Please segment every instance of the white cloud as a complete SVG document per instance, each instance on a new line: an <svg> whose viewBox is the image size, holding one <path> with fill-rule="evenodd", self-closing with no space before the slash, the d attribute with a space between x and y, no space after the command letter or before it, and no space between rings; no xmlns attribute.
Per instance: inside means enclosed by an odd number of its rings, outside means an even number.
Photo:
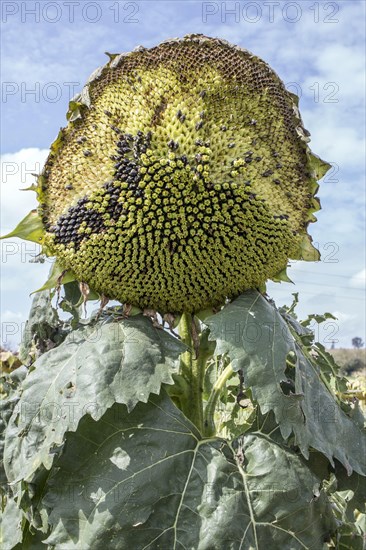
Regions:
<svg viewBox="0 0 366 550"><path fill-rule="evenodd" d="M47 24L35 26L31 24L23 25L19 28L14 20L4 27L4 41L6 41L6 56L4 56L3 71L7 76L6 80L18 83L24 82L28 84L30 89L32 84L38 82L42 83L55 82L61 83L76 80L71 78L73 74L88 71L88 64L91 63L90 73L92 71L96 53L103 57L103 47L95 53L95 44L100 44L108 35L107 27L84 25L85 30L92 30L92 32L83 32L82 25L75 25L66 26ZM60 47L65 48L63 55L59 55ZM19 41L18 36L21 31L24 40ZM69 49L65 44L74 45ZM24 49L24 42L28 44Z"/></svg>
<svg viewBox="0 0 366 550"><path fill-rule="evenodd" d="M366 269L363 269L357 273L351 278L350 282L350 286L352 287L361 288L365 288L366 282Z"/></svg>
<svg viewBox="0 0 366 550"><path fill-rule="evenodd" d="M48 153L48 150L35 148L26 148L14 153L10 153L2 155L0 160L1 164L1 185L0 189L1 199L1 230L3 234L12 230L15 226L29 211L37 206L36 193L29 191L20 191L20 189L28 187L37 180L31 173L40 173Z"/></svg>
<svg viewBox="0 0 366 550"><path fill-rule="evenodd" d="M337 319L338 320L343 322L356 318L356 316L351 314L345 313L338 311L333 311L331 312Z"/></svg>
<svg viewBox="0 0 366 550"><path fill-rule="evenodd" d="M339 115L340 107L338 104L330 105L326 105L322 103L302 111L305 126L311 130L311 147L316 153L329 162L337 164L344 173L347 169L353 172L362 167L364 162L365 140L362 134L363 129L356 111L348 117L347 126Z"/></svg>
<svg viewBox="0 0 366 550"><path fill-rule="evenodd" d="M16 349L21 341L24 331L27 318L25 312L15 311L10 310L6 310L1 313L0 335L1 337L1 346L7 349Z"/></svg>
<svg viewBox="0 0 366 550"><path fill-rule="evenodd" d="M330 44L325 47L320 49L314 63L311 75L307 79L306 83L312 84L315 81L319 81L316 76L321 75L322 80L320 86L333 81L339 88L339 92L329 86L323 93L323 100L326 96L326 102L337 99L343 103L345 109L351 105L358 104L362 99L361 89L363 91L365 84L365 76L364 72L365 54L363 48L356 48L352 45L338 44Z"/></svg>
<svg viewBox="0 0 366 550"><path fill-rule="evenodd" d="M24 321L26 320L24 317L22 312L16 312L9 310L5 310L2 314L2 321L16 321L16 320L20 321Z"/></svg>

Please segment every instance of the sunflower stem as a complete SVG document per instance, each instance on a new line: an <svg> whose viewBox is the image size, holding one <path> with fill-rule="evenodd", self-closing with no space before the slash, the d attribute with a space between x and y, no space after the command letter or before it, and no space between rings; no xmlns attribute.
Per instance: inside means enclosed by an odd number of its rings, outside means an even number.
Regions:
<svg viewBox="0 0 366 550"><path fill-rule="evenodd" d="M190 419L201 432L203 431L203 381L206 361L207 359L205 354L199 352L201 351L197 346L197 341L195 341L195 335L197 338L197 329L193 315L188 313L183 313L179 326L179 333L182 341L188 346L189 350L181 355L181 373L188 384L188 390L185 399L181 399L182 409L183 413Z"/></svg>

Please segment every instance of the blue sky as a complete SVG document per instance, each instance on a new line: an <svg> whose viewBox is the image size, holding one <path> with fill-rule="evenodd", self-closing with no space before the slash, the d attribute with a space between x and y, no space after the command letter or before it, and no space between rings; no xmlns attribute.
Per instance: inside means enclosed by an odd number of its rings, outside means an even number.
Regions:
<svg viewBox="0 0 366 550"><path fill-rule="evenodd" d="M290 90L300 95L300 109L306 127L311 133L311 149L335 167L323 180L318 195L324 208L318 214L318 222L309 229L323 256L319 263L296 262L288 271L295 285L270 283L267 290L279 305L291 302L291 292L300 292L299 316L330 311L339 318L317 330L317 338L328 347L334 338L337 347L350 347L352 336L365 337L365 75L364 31L365 1L348 0L333 2L296 1L258 1L224 2L168 1L120 2L107 0L102 2L24 2L2 1L2 110L1 147L2 172L1 189L1 233L8 232L36 204L34 193L18 191L34 181L33 173L41 169L49 147L60 127L65 125L65 114L70 96L79 91L93 70L107 61L104 52L126 52L141 44L150 47L168 38L194 33L221 37L250 50L272 66ZM3 343L17 346L31 301L29 294L45 281L49 265L28 263L37 250L32 244L13 239L1 242L1 325Z"/></svg>

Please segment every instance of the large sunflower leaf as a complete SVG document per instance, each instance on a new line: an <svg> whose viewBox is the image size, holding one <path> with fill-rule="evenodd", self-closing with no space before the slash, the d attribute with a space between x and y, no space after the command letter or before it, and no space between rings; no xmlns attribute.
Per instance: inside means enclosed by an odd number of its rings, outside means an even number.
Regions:
<svg viewBox="0 0 366 550"><path fill-rule="evenodd" d="M32 349L35 344L36 351L39 355L60 343L66 335L61 329L61 323L56 310L52 307L52 299L49 291L42 291L33 298L32 304L27 322L24 329L23 336L19 352L19 357L24 363L28 363L34 359L32 356Z"/></svg>
<svg viewBox="0 0 366 550"><path fill-rule="evenodd" d="M196 429L173 404L163 391L162 396L151 396L148 404L139 403L131 414L125 406L116 404L96 423L89 417L83 417L76 432L68 434L64 449L43 490L45 495L43 501L52 530L45 542L62 550L93 548L148 550L164 549L236 550L240 548L263 549L266 545L273 550L319 548L333 527L325 494L319 490L319 481L296 454L272 440L265 434L257 432L242 437L240 451L237 457L228 442L217 438L202 440Z"/></svg>
<svg viewBox="0 0 366 550"><path fill-rule="evenodd" d="M10 550L19 543L22 541L22 531L21 527L23 518L23 513L18 507L13 498L7 497L6 500L6 505L2 511L0 503L0 548L3 550Z"/></svg>
<svg viewBox="0 0 366 550"><path fill-rule="evenodd" d="M16 546L22 539L22 530L23 514L14 499L13 494L7 482L3 464L3 457L5 433L6 426L9 419L19 398L19 386L26 376L27 370L25 366L21 366L11 373L0 376L0 388L1 392L0 409L0 548L3 550L9 550Z"/></svg>
<svg viewBox="0 0 366 550"><path fill-rule="evenodd" d="M353 513L355 509L359 510L361 512L366 513L366 478L354 472L351 476L347 476L345 470L337 464L335 474L337 482L337 491L344 492L347 496L347 514L350 521L353 521Z"/></svg>
<svg viewBox="0 0 366 550"><path fill-rule="evenodd" d="M293 431L297 443L307 459L310 446L321 451L333 465L333 457L337 458L346 468L349 474L353 469L361 474L366 475L366 435L357 424L343 412L327 388L320 379L315 362L295 338L289 326L273 304L269 302L257 291L248 291L228 305L220 312L204 321L211 330L210 338L217 341L215 355L226 354L231 358L233 370L243 369L245 385L252 388L253 395L260 405L263 415L273 409L283 437L287 439ZM286 362L289 352L295 353L297 358L293 391L284 391L287 383Z"/></svg>
<svg viewBox="0 0 366 550"><path fill-rule="evenodd" d="M19 387L27 372L26 366L21 366L11 373L10 374L6 373L0 377L0 459L0 494L4 494L9 492L4 467L4 455L5 433L6 427L8 422L19 399Z"/></svg>
<svg viewBox="0 0 366 550"><path fill-rule="evenodd" d="M34 364L34 369L24 381L22 395L10 420L6 434L4 462L9 481L29 478L42 463L48 469L52 465L55 449L63 443L65 431L76 430L79 420L88 413L97 421L114 402L126 404L129 411L140 401L147 402L150 393L159 393L162 383L173 384L172 374L178 366L178 357L186 348L182 343L166 332L154 327L147 317L139 315L126 320L88 325L70 333L62 344L42 355Z"/></svg>

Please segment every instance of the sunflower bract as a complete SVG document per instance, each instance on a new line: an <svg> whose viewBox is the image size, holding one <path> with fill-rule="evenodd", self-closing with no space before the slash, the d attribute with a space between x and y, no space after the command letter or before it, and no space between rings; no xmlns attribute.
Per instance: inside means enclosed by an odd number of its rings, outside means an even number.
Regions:
<svg viewBox="0 0 366 550"><path fill-rule="evenodd" d="M286 91L278 76L262 61L248 52L220 40L197 35L191 35L179 40L171 40L150 49L140 48L128 54L113 56L108 64L94 73L80 96L70 103L69 123L53 145L42 175L42 196L41 213L46 232L45 244L49 253L56 256L65 269L72 269L78 278L100 293L123 302L164 312L194 311L217 305L249 288L259 287L285 269L289 258L309 259L310 238L305 231L320 203L313 197L317 189L316 179L325 173L327 165L311 154L293 95Z"/></svg>

